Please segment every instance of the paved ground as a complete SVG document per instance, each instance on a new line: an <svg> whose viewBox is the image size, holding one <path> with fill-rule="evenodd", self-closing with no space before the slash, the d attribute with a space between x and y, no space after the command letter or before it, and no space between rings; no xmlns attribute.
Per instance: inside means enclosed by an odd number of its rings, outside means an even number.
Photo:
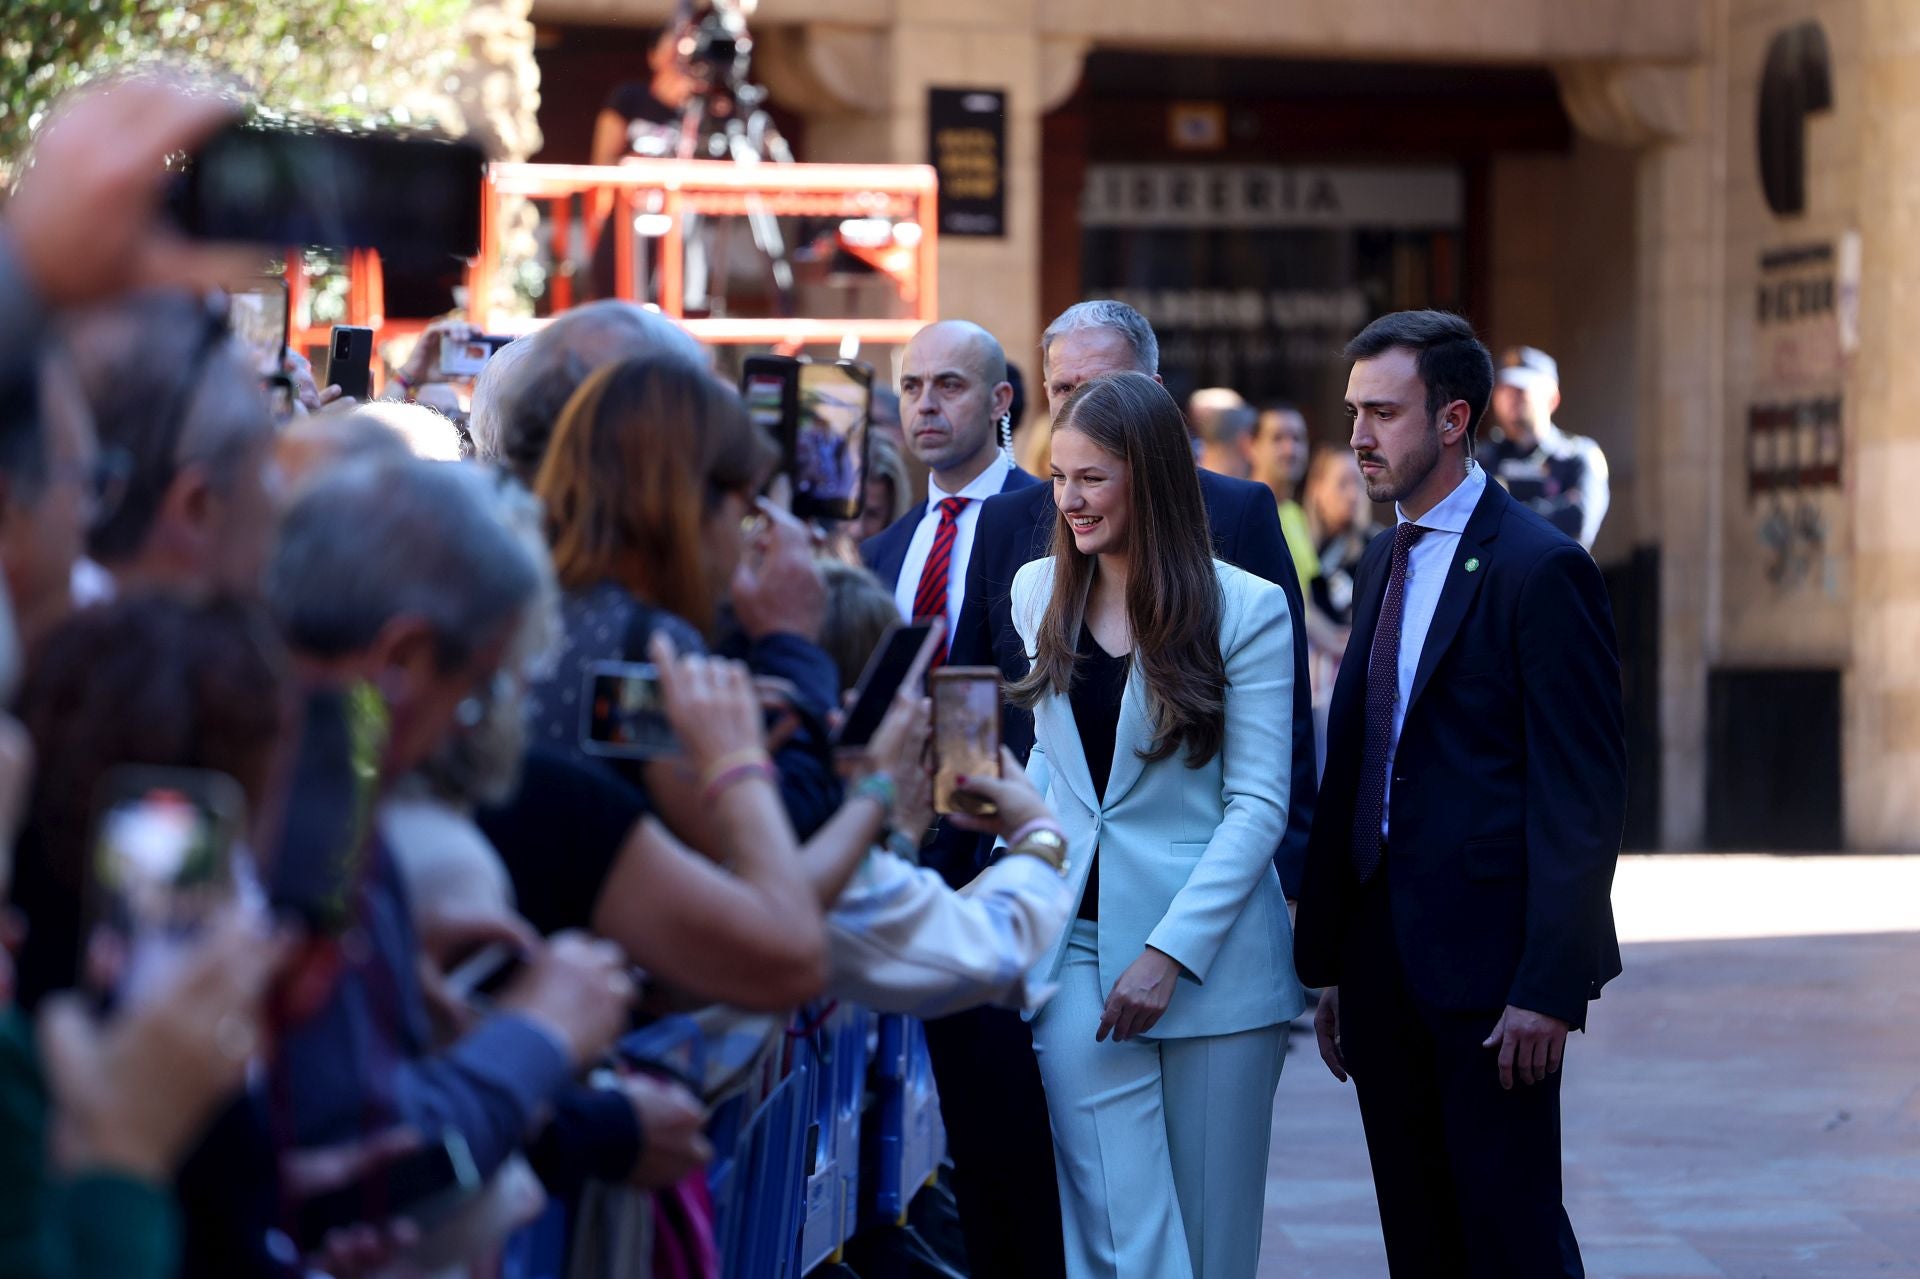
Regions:
<svg viewBox="0 0 1920 1279"><path fill-rule="evenodd" d="M1627 968L1593 1010L1590 1033L1570 1046L1565 1098L1567 1203L1593 1279L1920 1279L1920 858L1635 857L1623 860L1615 893ZM1275 1110L1261 1279L1366 1279L1386 1273L1358 1115L1350 1092L1324 1071L1305 1021L1297 1027Z"/></svg>

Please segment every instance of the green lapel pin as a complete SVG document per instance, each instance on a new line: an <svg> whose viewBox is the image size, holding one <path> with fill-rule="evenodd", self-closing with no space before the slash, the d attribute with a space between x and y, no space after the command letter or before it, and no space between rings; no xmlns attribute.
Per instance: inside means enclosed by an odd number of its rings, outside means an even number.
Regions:
<svg viewBox="0 0 1920 1279"><path fill-rule="evenodd" d="M1476 572L1480 567L1481 562L1476 556L1465 560L1463 567L1466 572L1471 573Z"/></svg>

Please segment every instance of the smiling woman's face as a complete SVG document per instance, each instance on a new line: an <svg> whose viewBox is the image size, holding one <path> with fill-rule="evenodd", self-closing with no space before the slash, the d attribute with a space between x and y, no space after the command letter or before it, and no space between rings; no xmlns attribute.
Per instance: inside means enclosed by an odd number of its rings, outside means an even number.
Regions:
<svg viewBox="0 0 1920 1279"><path fill-rule="evenodd" d="M1056 430L1052 438L1052 482L1056 505L1065 519L1078 551L1091 556L1126 552L1129 520L1130 471L1126 460L1100 448L1085 434L1069 427Z"/></svg>

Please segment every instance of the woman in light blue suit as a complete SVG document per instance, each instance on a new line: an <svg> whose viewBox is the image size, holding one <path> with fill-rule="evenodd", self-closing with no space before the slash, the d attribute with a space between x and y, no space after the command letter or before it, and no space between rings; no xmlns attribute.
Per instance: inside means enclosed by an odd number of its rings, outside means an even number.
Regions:
<svg viewBox="0 0 1920 1279"><path fill-rule="evenodd" d="M1182 415L1159 383L1132 372L1087 381L1064 404L1052 433L1052 481L1059 514L1051 557L1025 565L1013 584L1013 612L1033 667L1010 695L1036 714L1032 773L1065 827L1079 917L1034 975L1059 985L1032 1025L1051 1117L1070 1275L1077 1279L1252 1279L1257 1267L1272 1105L1284 1057L1286 1024L1302 1010L1286 906L1273 862L1288 810L1292 682L1291 623L1283 590L1212 558L1203 501Z"/></svg>

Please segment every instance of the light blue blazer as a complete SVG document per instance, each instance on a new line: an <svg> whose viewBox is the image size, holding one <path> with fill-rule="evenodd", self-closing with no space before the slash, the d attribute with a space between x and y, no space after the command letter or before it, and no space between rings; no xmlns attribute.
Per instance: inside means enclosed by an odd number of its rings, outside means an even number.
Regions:
<svg viewBox="0 0 1920 1279"><path fill-rule="evenodd" d="M1291 928L1273 858L1287 823L1292 752L1293 632L1284 590L1226 563L1214 561L1223 599L1220 641L1228 680L1224 750L1199 768L1188 768L1182 752L1148 765L1137 752L1151 740L1144 684L1137 662L1128 677L1116 735L1116 750L1104 801L1097 799L1068 696L1051 693L1035 707L1036 744L1028 770L1061 820L1069 843L1069 883L1078 904L1096 846L1099 856L1099 982L1107 991L1149 944L1183 967L1170 1006L1150 1037L1185 1038L1236 1033L1292 1020L1305 1003L1293 966ZM1031 561L1018 572L1012 588L1013 618L1030 660L1053 583L1053 560ZM1065 934L1037 966L1031 980L1055 981L1066 950Z"/></svg>

